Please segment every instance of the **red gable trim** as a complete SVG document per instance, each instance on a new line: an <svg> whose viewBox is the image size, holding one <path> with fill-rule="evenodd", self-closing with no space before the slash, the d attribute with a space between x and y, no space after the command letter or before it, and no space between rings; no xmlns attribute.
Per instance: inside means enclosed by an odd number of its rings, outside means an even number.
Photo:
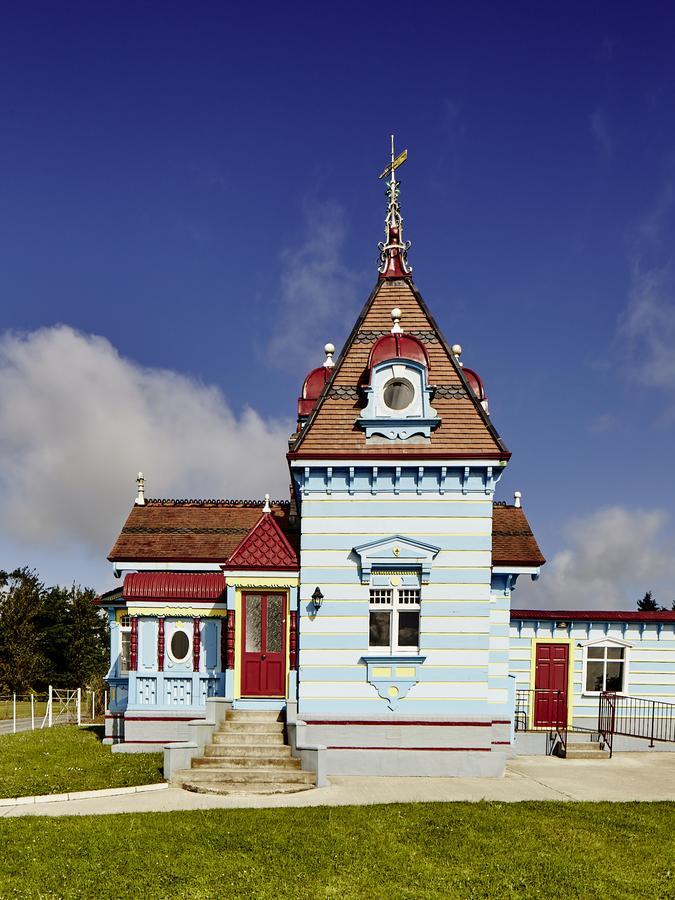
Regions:
<svg viewBox="0 0 675 900"><path fill-rule="evenodd" d="M227 568L247 569L298 570L298 564L297 555L279 526L274 516L268 513L263 513L260 519L249 533L242 541L227 561Z"/></svg>
<svg viewBox="0 0 675 900"><path fill-rule="evenodd" d="M511 620L538 620L608 622L675 622L675 611L623 611L619 610L607 611L553 610L519 609L512 609L511 614Z"/></svg>
<svg viewBox="0 0 675 900"><path fill-rule="evenodd" d="M124 600L186 600L221 601L225 600L226 581L222 574L218 573L141 572L125 575L122 595Z"/></svg>

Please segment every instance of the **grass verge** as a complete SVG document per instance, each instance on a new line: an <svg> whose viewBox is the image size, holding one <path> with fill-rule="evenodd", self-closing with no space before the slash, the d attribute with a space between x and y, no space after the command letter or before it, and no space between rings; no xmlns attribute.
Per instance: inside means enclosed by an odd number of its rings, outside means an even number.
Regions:
<svg viewBox="0 0 675 900"><path fill-rule="evenodd" d="M218 810L91 817L0 819L0 845L5 850L0 870L0 896L190 898L336 898L340 900L408 898L505 898L566 897L671 898L675 896L675 803L549 803L496 804L468 803L259 810Z"/></svg>
<svg viewBox="0 0 675 900"><path fill-rule="evenodd" d="M139 785L162 781L162 753L112 754L110 748L102 745L97 734L98 729L80 728L73 726L61 726L39 731L0 736L0 798Z"/></svg>

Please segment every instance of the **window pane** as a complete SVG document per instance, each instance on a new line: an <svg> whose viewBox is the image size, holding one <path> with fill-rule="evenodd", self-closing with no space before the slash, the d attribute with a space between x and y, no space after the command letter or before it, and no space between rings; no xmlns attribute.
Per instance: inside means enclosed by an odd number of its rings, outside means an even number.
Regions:
<svg viewBox="0 0 675 900"><path fill-rule="evenodd" d="M370 589L370 601L371 605L391 605L392 601L392 595L393 593L391 589Z"/></svg>
<svg viewBox="0 0 675 900"><path fill-rule="evenodd" d="M245 648L246 652L261 652L261 611L262 599L260 595L247 595L245 603L246 609L246 620L245 624L246 636Z"/></svg>
<svg viewBox="0 0 675 900"><path fill-rule="evenodd" d="M282 623L283 597L279 595L267 596L267 619L266 648L267 652L274 653L280 653L282 648Z"/></svg>
<svg viewBox="0 0 675 900"><path fill-rule="evenodd" d="M390 621L391 613L388 611L370 611L370 633L369 642L371 647L390 647Z"/></svg>
<svg viewBox="0 0 675 900"><path fill-rule="evenodd" d="M121 649L120 672L125 673L129 672L130 662L130 639L131 637L130 632L126 631L121 633Z"/></svg>
<svg viewBox="0 0 675 900"><path fill-rule="evenodd" d="M589 659L603 659L605 652L605 647L587 647L587 655Z"/></svg>
<svg viewBox="0 0 675 900"><path fill-rule="evenodd" d="M621 691L623 688L623 662L608 662L607 667L606 686L606 690L611 691Z"/></svg>
<svg viewBox="0 0 675 900"><path fill-rule="evenodd" d="M383 398L386 405L390 409L399 411L408 407L412 402L414 398L414 389L411 383L404 379L393 379L387 383L384 389Z"/></svg>
<svg viewBox="0 0 675 900"><path fill-rule="evenodd" d="M586 691L603 691L603 662L588 662L587 666L586 687Z"/></svg>
<svg viewBox="0 0 675 900"><path fill-rule="evenodd" d="M608 659L623 659L624 653L624 648L618 647L607 647L607 655Z"/></svg>
<svg viewBox="0 0 675 900"><path fill-rule="evenodd" d="M398 618L398 645L401 647L417 647L419 639L419 612L415 611L400 611Z"/></svg>
<svg viewBox="0 0 675 900"><path fill-rule="evenodd" d="M182 661L187 657L189 650L189 638L185 631L175 631L171 639L171 652L174 658L178 661Z"/></svg>
<svg viewBox="0 0 675 900"><path fill-rule="evenodd" d="M398 594L398 601L399 605L416 605L420 603L420 589L399 589Z"/></svg>

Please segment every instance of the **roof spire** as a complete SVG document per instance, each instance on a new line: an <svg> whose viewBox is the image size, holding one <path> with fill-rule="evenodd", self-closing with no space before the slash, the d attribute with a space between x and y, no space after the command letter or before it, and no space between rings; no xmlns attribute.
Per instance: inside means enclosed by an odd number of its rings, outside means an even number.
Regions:
<svg viewBox="0 0 675 900"><path fill-rule="evenodd" d="M136 480L138 491L137 496L134 502L135 505L145 505L144 491L145 489L145 479L143 473L139 472Z"/></svg>
<svg viewBox="0 0 675 900"><path fill-rule="evenodd" d="M412 269L407 262L407 252L411 245L410 241L404 242L402 236L403 219L398 201L400 182L396 181L395 174L396 169L407 159L407 148L396 157L394 147L394 135L391 135L391 161L379 177L381 179L389 176L389 180L386 194L388 198L388 205L385 220L385 229L386 241L378 244L380 251L380 265L378 270L382 279L395 279L410 276Z"/></svg>

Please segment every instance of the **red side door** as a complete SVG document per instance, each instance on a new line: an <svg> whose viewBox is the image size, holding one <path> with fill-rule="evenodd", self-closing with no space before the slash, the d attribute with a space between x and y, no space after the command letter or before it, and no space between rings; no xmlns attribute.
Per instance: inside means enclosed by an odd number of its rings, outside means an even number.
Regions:
<svg viewBox="0 0 675 900"><path fill-rule="evenodd" d="M569 650L569 644L539 643L536 647L534 726L554 727L567 724L567 697Z"/></svg>
<svg viewBox="0 0 675 900"><path fill-rule="evenodd" d="M272 593L244 593L243 598L242 674L242 696L285 697L286 655L285 638L286 632L285 595Z"/></svg>

